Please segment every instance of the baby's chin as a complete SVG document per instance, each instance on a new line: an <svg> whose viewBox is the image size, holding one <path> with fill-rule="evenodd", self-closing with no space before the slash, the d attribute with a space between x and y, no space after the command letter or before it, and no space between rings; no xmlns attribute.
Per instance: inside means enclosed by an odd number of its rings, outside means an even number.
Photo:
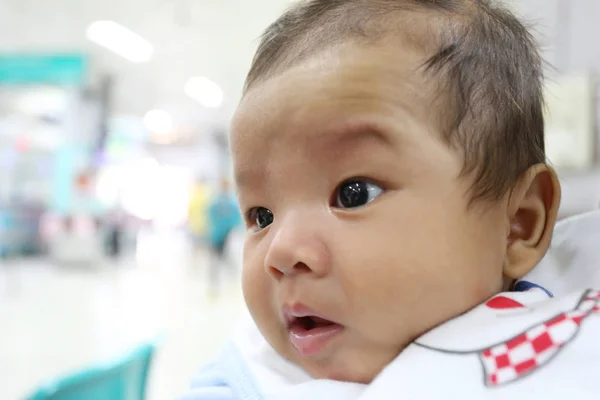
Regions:
<svg viewBox="0 0 600 400"><path fill-rule="evenodd" d="M321 359L317 359L301 358L297 353L292 356L290 360L294 363L298 365L315 379L325 379L348 382L367 384L371 383L381 372L386 366L394 360L399 353L399 351L390 352L389 354L379 354L375 355L371 354L365 349L363 354L354 354L350 351L339 350L334 354L328 357Z"/></svg>

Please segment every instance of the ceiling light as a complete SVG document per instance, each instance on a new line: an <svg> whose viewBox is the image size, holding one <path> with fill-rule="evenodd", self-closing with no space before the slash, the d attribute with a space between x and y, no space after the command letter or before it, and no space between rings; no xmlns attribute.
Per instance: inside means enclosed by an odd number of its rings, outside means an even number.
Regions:
<svg viewBox="0 0 600 400"><path fill-rule="evenodd" d="M115 53L133 62L139 63L148 62L151 58L153 52L153 48L151 44L139 35L113 21L98 21L91 24L87 30L87 39L110 50Z"/></svg>
<svg viewBox="0 0 600 400"><path fill-rule="evenodd" d="M173 120L171 116L167 111L159 109L155 109L147 112L144 117L144 124L147 129L151 132L160 134L169 133L173 131L174 125Z"/></svg>
<svg viewBox="0 0 600 400"><path fill-rule="evenodd" d="M197 101L202 105L208 108L217 108L222 104L224 96L221 88L216 83L205 77L191 77L185 85L184 90L186 94Z"/></svg>

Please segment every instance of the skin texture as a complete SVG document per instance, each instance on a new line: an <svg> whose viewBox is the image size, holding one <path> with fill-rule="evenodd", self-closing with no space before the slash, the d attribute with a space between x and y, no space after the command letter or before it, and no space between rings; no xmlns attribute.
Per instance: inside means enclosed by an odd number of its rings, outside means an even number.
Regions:
<svg viewBox="0 0 600 400"><path fill-rule="evenodd" d="M502 290L507 283L533 269L548 248L561 193L554 172L545 165L533 166L516 184L512 193L495 202L477 202L469 207L471 177L459 177L464 158L441 140L440 112L432 78L426 79L417 68L425 57L409 46L403 48L382 43L368 46L346 44L321 53L252 87L242 100L232 124L232 154L242 213L260 206L272 211L275 220L268 226L260 230L251 211L246 219L248 233L244 250L243 288L246 302L262 334L277 352L315 377L368 383L418 335L468 310ZM290 343L286 325L281 316L282 306L302 303L345 328L317 354L303 357ZM343 209L337 199L337 188L352 177L363 179L382 189L381 194L362 207Z"/></svg>

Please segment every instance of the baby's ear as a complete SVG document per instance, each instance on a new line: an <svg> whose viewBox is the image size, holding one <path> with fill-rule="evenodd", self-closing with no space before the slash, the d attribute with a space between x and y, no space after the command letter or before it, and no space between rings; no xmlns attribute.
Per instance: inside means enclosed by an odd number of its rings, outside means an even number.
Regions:
<svg viewBox="0 0 600 400"><path fill-rule="evenodd" d="M509 225L507 235L507 254L504 266L504 275L511 279L518 279L530 272L541 260L549 248L560 202L560 185L555 171L549 166L545 164L538 164L531 167L520 177L509 198L508 205L508 217Z"/></svg>

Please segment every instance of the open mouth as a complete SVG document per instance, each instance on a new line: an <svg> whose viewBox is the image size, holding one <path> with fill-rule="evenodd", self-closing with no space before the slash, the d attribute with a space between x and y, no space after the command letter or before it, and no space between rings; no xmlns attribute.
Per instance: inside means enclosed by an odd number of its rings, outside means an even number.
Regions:
<svg viewBox="0 0 600 400"><path fill-rule="evenodd" d="M289 309L284 311L290 343L302 356L315 356L325 350L329 342L340 333L344 331L344 327L336 322L311 314L307 308L297 307L295 310Z"/></svg>
<svg viewBox="0 0 600 400"><path fill-rule="evenodd" d="M290 331L296 331L309 332L315 329L337 325L333 322L325 319L314 316L304 316L295 318L290 321L289 326Z"/></svg>

